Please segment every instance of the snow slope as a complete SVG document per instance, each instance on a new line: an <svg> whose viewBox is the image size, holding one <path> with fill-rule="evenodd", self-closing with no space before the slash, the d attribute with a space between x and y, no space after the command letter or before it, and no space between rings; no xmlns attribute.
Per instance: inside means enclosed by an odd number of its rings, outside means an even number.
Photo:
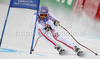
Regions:
<svg viewBox="0 0 100 59"><path fill-rule="evenodd" d="M67 54L63 56L59 55L57 51L53 48L46 42L42 39L40 38L36 47L35 52L34 50L33 54L29 54L30 49L31 45L33 31L34 25L32 19L33 13L36 12L36 11L25 9L11 8L7 24L4 36L2 43L2 47L0 49L0 59L34 59L32 58L39 59L99 59L100 57L98 56L96 56L92 53L86 49L77 44L64 30L59 27L57 27L58 32L65 38L69 40L77 45L84 51L85 55L82 57L76 56L76 53L67 47L58 42L61 46L62 46L67 50ZM99 47L100 43L100 33L96 32L95 30L91 30L91 28L86 28L86 23L85 24L83 27L82 23L83 25L83 21L76 20L75 19L76 23L68 20L67 18L67 20L63 20L64 18L64 16L61 20L61 17L56 17L61 22L61 26L62 25L72 33L70 34L74 35L75 38L84 45L88 47L99 54L100 54L100 45ZM1 35L3 26L6 16L8 8L8 5L6 4L0 4L0 33ZM36 42L36 38L38 38L37 32L36 34L35 40ZM53 15L59 16L59 14L55 14ZM61 16L62 12L59 12ZM88 23L89 22L85 21L86 22ZM90 25L92 26L91 23ZM89 26L88 24L87 26ZM52 13L52 10L51 11ZM80 23L77 23L78 22ZM99 28L99 25L98 26ZM6 49L3 49L4 48Z"/></svg>

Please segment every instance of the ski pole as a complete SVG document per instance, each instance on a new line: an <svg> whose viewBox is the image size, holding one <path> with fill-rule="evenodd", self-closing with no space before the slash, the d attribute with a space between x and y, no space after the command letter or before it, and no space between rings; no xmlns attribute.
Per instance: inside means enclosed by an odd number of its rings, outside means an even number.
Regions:
<svg viewBox="0 0 100 59"><path fill-rule="evenodd" d="M38 37L34 46L32 50L33 52L35 48L39 39L40 38L44 35L42 35ZM47 31L43 34L45 35Z"/></svg>
<svg viewBox="0 0 100 59"><path fill-rule="evenodd" d="M93 51L80 43L69 33L69 31L62 26L61 25L59 26L68 32L68 33L78 44L87 49L93 53L98 56L98 54Z"/></svg>

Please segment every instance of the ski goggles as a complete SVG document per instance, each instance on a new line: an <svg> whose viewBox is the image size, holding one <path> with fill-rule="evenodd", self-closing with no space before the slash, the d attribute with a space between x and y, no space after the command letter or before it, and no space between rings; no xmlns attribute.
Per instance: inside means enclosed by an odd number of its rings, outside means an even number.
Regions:
<svg viewBox="0 0 100 59"><path fill-rule="evenodd" d="M44 17L43 16L47 17L48 14L40 14L40 17Z"/></svg>

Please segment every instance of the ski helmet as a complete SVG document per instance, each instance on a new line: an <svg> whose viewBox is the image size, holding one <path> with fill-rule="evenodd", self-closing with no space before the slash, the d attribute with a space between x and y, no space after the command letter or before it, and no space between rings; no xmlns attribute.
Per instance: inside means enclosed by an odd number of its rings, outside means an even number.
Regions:
<svg viewBox="0 0 100 59"><path fill-rule="evenodd" d="M49 11L47 7L45 6L41 6L39 9L39 13L42 14L48 14L48 10Z"/></svg>

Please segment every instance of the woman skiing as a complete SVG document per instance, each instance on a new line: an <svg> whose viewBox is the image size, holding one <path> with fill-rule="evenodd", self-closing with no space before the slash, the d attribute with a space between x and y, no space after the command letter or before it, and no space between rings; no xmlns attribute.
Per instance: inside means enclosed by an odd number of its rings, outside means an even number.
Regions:
<svg viewBox="0 0 100 59"><path fill-rule="evenodd" d="M52 34L52 35L55 40L59 42L60 42L66 46L74 50L74 51L77 52L78 55L79 54L83 51L80 51L80 48L77 47L77 46L75 46L76 45L64 38L60 36L56 29L55 26L60 26L60 22L57 19L54 18L53 15L51 15L51 13L50 14L48 8L46 6L42 6L39 8L39 13L38 13L39 14L37 19L37 31L40 37L41 35L44 35L42 37L44 40L47 41L53 48L57 49L57 51L59 52L59 54L62 54L62 52L64 52L65 51L65 49L63 49L60 45L57 44L48 34ZM36 20L36 13L33 15L33 21L34 21L34 24ZM51 21L53 21L51 22ZM53 23L52 22L53 22ZM46 32L46 33L45 32ZM45 34L44 34L45 33Z"/></svg>

